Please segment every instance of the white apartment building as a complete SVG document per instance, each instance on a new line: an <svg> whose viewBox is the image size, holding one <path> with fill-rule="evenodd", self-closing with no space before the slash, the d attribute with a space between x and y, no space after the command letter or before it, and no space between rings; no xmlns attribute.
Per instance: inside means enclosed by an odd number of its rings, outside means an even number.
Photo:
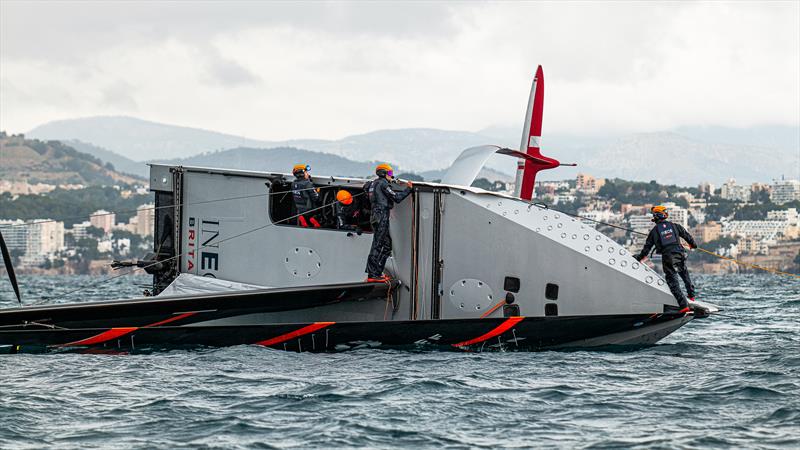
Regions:
<svg viewBox="0 0 800 450"><path fill-rule="evenodd" d="M785 210L778 210L768 211L767 216L767 220L780 220L788 222L791 224L797 224L800 220L800 215L796 208L789 208Z"/></svg>
<svg viewBox="0 0 800 450"><path fill-rule="evenodd" d="M149 236L153 235L155 212L155 205L151 203L152 204L147 204L137 207L136 224L136 234L143 236Z"/></svg>
<svg viewBox="0 0 800 450"><path fill-rule="evenodd" d="M675 203L669 202L662 204L667 208L667 212L669 216L669 221L679 224L686 228L688 227L688 220L689 212L687 209L677 206Z"/></svg>
<svg viewBox="0 0 800 450"><path fill-rule="evenodd" d="M770 195L770 200L776 204L783 204L800 199L800 181L796 180L781 180L773 182L772 189Z"/></svg>
<svg viewBox="0 0 800 450"><path fill-rule="evenodd" d="M749 186L743 186L737 185L735 179L731 178L722 185L720 196L724 199L740 202L749 202L751 199L751 190Z"/></svg>
<svg viewBox="0 0 800 450"><path fill-rule="evenodd" d="M78 224L74 224L71 230L66 231L74 237L75 241L88 237L87 229L93 224L89 221L85 221Z"/></svg>
<svg viewBox="0 0 800 450"><path fill-rule="evenodd" d="M95 211L90 217L90 222L92 226L103 229L105 233L109 233L114 226L115 222L115 214L101 209L102 210Z"/></svg>
<svg viewBox="0 0 800 450"><path fill-rule="evenodd" d="M637 231L647 233L653 227L652 216L650 215L631 215L628 220L630 228Z"/></svg>
<svg viewBox="0 0 800 450"><path fill-rule="evenodd" d="M783 234L788 230L789 222L780 220L733 220L723 224L723 234L727 235L743 237L756 237L762 239L774 240L778 234Z"/></svg>
<svg viewBox="0 0 800 450"><path fill-rule="evenodd" d="M28 228L23 220L0 220L0 229L9 251L17 250L23 252L27 251L28 232Z"/></svg>
<svg viewBox="0 0 800 450"><path fill-rule="evenodd" d="M38 219L26 222L21 220L12 221L8 220L0 221L0 228L9 250L17 250L23 252L24 262L32 264L43 262L45 258L64 249L64 223L47 219Z"/></svg>

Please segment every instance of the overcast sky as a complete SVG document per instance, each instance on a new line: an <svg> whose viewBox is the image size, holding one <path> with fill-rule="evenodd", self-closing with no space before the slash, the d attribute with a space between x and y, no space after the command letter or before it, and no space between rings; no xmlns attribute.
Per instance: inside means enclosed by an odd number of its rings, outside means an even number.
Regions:
<svg viewBox="0 0 800 450"><path fill-rule="evenodd" d="M544 132L586 134L664 130L683 125L717 125L739 127L769 124L797 125L800 121L800 2L719 3L582 2L564 3L405 3L117 2L20 2L1 0L0 5L0 129L21 133L50 120L99 115L130 115L149 120L210 129L261 139L332 138L384 128L426 127L475 131L490 126L521 126L531 80L538 63L543 65L546 78Z"/></svg>

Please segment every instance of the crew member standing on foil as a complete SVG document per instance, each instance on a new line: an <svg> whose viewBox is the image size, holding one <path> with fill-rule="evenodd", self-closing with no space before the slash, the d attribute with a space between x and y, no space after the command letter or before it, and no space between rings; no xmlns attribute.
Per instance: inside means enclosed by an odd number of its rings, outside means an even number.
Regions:
<svg viewBox="0 0 800 450"><path fill-rule="evenodd" d="M292 174L296 177L291 186L294 203L298 214L297 221L298 225L305 227L312 226L319 229L320 225L313 213L308 213L315 208L319 202L319 194L310 179L310 166L303 164L296 164L293 168Z"/></svg>
<svg viewBox="0 0 800 450"><path fill-rule="evenodd" d="M662 265L668 286L671 292L678 302L682 313L689 311L688 302L681 289L678 276L683 280L690 300L694 301L695 289L691 281L688 269L686 265L686 255L684 247L680 244L680 238L684 239L692 249L697 248L695 241L685 228L680 225L667 220L668 214L665 206L653 206L651 210L655 224L648 236L641 252L634 258L641 262L650 252L654 245L657 253L662 255Z"/></svg>
<svg viewBox="0 0 800 450"><path fill-rule="evenodd" d="M389 231L390 223L390 212L395 203L399 203L409 195L413 186L409 180L405 183L408 189L396 193L389 184L394 180L392 167L387 164L381 164L376 167L376 174L378 178L365 185L371 205L371 214L370 221L373 231L373 240L366 266L366 271L368 275L367 282L383 282L388 281L389 277L383 274L386 262L392 251L392 242Z"/></svg>

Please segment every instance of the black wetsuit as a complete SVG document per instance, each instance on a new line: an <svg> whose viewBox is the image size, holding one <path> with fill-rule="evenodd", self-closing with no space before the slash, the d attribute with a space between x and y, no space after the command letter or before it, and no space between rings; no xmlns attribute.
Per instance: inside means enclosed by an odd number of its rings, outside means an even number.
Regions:
<svg viewBox="0 0 800 450"><path fill-rule="evenodd" d="M389 231L390 211L395 203L399 203L411 193L411 188L397 193L391 188L388 179L380 177L365 185L371 205L371 212L370 221L373 231L373 240L367 262L366 270L369 278L377 278L382 277L386 262L392 251L392 242Z"/></svg>
<svg viewBox="0 0 800 450"><path fill-rule="evenodd" d="M292 182L292 193L294 202L298 216L297 223L303 226L308 226L308 223L317 223L313 226L320 226L314 217L314 213L308 213L308 211L315 209L319 201L319 195L316 191L312 182L304 178L298 178Z"/></svg>
<svg viewBox="0 0 800 450"><path fill-rule="evenodd" d="M635 258L640 260L647 256L655 245L656 253L662 254L662 265L666 280L670 290L682 309L689 305L681 289L678 277L682 279L686 287L688 296L692 298L695 296L695 288L691 281L688 269L686 265L686 254L679 238L686 240L692 248L698 247L691 235L680 225L666 220L658 221L649 234L642 250Z"/></svg>
<svg viewBox="0 0 800 450"><path fill-rule="evenodd" d="M336 225L338 229L349 230L358 230L358 221L360 214L360 209L356 201L351 202L351 204L347 205L337 202L335 205Z"/></svg>

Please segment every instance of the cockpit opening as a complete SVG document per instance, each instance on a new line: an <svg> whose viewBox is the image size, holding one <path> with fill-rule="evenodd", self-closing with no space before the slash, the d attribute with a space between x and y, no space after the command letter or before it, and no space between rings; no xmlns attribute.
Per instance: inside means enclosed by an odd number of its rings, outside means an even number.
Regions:
<svg viewBox="0 0 800 450"><path fill-rule="evenodd" d="M372 232L369 220L370 214L369 202L361 187L351 186L321 185L315 183L319 193L320 199L317 208L311 214L320 227L312 226L307 222L305 228L314 229L340 230L350 232ZM292 194L292 183L287 181L282 178L278 178L269 183L270 194L269 199L269 214L273 223L280 226L304 227L298 217ZM352 205L345 206L337 201L337 194L341 189L349 192L352 197Z"/></svg>

